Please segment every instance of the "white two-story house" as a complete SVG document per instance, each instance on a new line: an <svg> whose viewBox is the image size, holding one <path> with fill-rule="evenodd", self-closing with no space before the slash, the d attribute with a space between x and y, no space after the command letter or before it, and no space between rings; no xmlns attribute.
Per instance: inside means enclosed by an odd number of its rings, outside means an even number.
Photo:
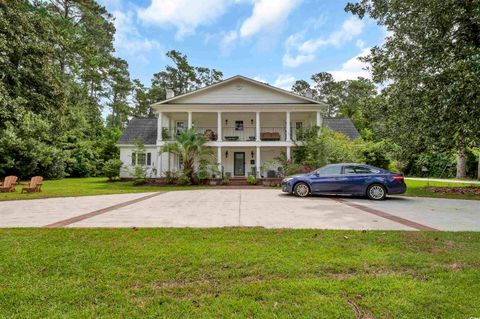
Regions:
<svg viewBox="0 0 480 319"><path fill-rule="evenodd" d="M167 91L167 99L151 105L157 115L157 119L132 119L117 144L120 150L120 157L125 165L120 177L133 177L133 165L146 165L152 177L162 177L166 171L180 170L181 160L177 155L159 152L163 144L173 142L182 131L188 128L194 128L199 134L203 134L209 139L208 146L214 148L212 164L217 165L225 175L233 177L245 177L251 174L259 177L266 176L266 170L275 170L275 160L283 151L289 159L298 134L313 126L329 126L332 130L341 132L353 139L358 138L358 132L349 119L323 118L327 106L323 103L243 76L235 76L217 83L179 96L173 96L172 92ZM145 154L135 154L134 140L139 139L145 144Z"/></svg>

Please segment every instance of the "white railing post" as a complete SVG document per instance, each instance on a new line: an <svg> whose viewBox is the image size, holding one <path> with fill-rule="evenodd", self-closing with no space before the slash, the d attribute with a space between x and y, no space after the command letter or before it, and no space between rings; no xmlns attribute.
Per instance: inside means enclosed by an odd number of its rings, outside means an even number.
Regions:
<svg viewBox="0 0 480 319"><path fill-rule="evenodd" d="M286 150L286 154L287 160L291 160L291 147L289 146L287 146Z"/></svg>
<svg viewBox="0 0 480 319"><path fill-rule="evenodd" d="M291 141L291 136L290 121L290 111L287 111L286 114L286 141Z"/></svg>
<svg viewBox="0 0 480 319"><path fill-rule="evenodd" d="M222 114L221 112L217 112L217 141L221 142L222 140Z"/></svg>

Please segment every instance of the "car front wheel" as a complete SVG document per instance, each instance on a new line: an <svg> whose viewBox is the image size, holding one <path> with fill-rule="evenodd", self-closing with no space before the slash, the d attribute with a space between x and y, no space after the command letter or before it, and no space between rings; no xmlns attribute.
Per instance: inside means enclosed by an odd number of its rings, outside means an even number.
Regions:
<svg viewBox="0 0 480 319"><path fill-rule="evenodd" d="M305 197L309 195L310 191L309 186L305 183L301 182L297 184L296 184L294 188L294 194L299 197Z"/></svg>
<svg viewBox="0 0 480 319"><path fill-rule="evenodd" d="M387 192L384 186L379 184L372 184L374 185L370 185L367 190L367 197L372 200L384 200L386 197Z"/></svg>

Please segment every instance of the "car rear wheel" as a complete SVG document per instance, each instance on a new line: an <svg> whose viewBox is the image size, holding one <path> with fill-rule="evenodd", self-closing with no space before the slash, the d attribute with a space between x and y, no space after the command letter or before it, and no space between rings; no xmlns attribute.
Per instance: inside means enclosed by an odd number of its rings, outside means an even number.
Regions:
<svg viewBox="0 0 480 319"><path fill-rule="evenodd" d="M299 197L305 197L309 195L310 191L309 186L305 183L301 182L297 184L296 184L294 188L294 194Z"/></svg>
<svg viewBox="0 0 480 319"><path fill-rule="evenodd" d="M387 192L385 187L383 185L377 184L372 184L374 185L370 185L367 190L367 197L372 200L384 200L386 196Z"/></svg>

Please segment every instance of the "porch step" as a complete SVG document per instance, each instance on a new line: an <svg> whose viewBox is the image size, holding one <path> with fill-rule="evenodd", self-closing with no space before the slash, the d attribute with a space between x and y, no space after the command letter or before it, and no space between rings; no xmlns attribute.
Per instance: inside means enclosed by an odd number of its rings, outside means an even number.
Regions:
<svg viewBox="0 0 480 319"><path fill-rule="evenodd" d="M235 178L230 178L230 185L241 186L248 186L247 180L246 178L238 177L233 177Z"/></svg>

